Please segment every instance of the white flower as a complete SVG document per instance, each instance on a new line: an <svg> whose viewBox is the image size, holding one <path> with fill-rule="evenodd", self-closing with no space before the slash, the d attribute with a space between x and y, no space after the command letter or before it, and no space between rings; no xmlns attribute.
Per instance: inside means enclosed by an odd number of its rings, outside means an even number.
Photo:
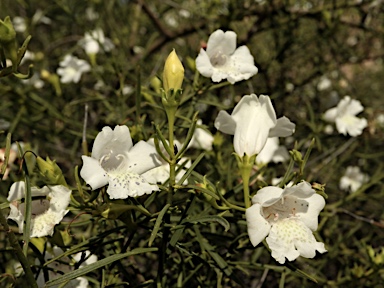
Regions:
<svg viewBox="0 0 384 288"><path fill-rule="evenodd" d="M279 145L279 141L278 137L272 137L268 138L264 147L261 151L257 156L256 159L256 163L262 164L266 164L272 161L275 163L284 162L290 158L289 155L288 151L286 147L282 145Z"/></svg>
<svg viewBox="0 0 384 288"><path fill-rule="evenodd" d="M110 39L105 37L103 32L99 27L98 29L88 32L84 33L84 38L82 39L78 42L80 46L82 46L85 51L88 55L91 54L97 54L100 50L101 47L104 51L108 52L114 48L114 45Z"/></svg>
<svg viewBox="0 0 384 288"><path fill-rule="evenodd" d="M70 210L66 210L70 200L71 190L64 186L60 185L54 186L44 186L43 188L31 187L32 197L40 196L38 200L32 200L32 211L31 230L30 237L41 237L49 235L52 236L55 225L60 223L63 218L68 212ZM10 213L7 219L11 219L18 223L19 229L19 233L23 233L25 217L25 203L21 201L25 196L25 184L21 180L20 182L16 182L11 186L7 200L10 201ZM45 199L41 199L41 196L47 196Z"/></svg>
<svg viewBox="0 0 384 288"><path fill-rule="evenodd" d="M160 157L161 165L146 172L141 176L150 183L163 183L169 179L170 173L170 164ZM191 160L184 157L179 160L177 167L176 165L176 170L179 169L179 164L185 163L184 168L189 168L191 165ZM186 172L186 169L181 169L176 175L175 179L177 183L183 177ZM160 148L165 156L169 156L162 144L160 142ZM153 137L147 141L151 146L155 147L154 141ZM179 141L175 140L174 143L179 150L182 146ZM181 184L188 185L188 180L186 180Z"/></svg>
<svg viewBox="0 0 384 288"><path fill-rule="evenodd" d="M212 145L214 138L211 133L207 132L204 128L196 127L194 134L189 144L189 147L206 150L207 151L211 151L212 149ZM202 125L202 121L200 118L197 122L197 125Z"/></svg>
<svg viewBox="0 0 384 288"><path fill-rule="evenodd" d="M360 168L357 166L348 166L346 170L344 175L340 179L339 187L343 190L352 192L352 193L358 190L364 183L368 182L369 178L369 176L361 172Z"/></svg>
<svg viewBox="0 0 384 288"><path fill-rule="evenodd" d="M90 64L86 61L82 59L77 58L76 56L70 55L66 55L63 60L59 63L60 66L61 67L57 69L57 74L60 75L60 79L61 83L69 83L71 82L78 83L80 80L82 73L88 72L92 69L91 68Z"/></svg>
<svg viewBox="0 0 384 288"><path fill-rule="evenodd" d="M234 135L234 148L236 153L240 156L244 156L244 154L251 156L260 153L269 137L285 137L289 136L294 132L295 126L288 118L284 117L276 119L276 115L269 96L261 95L258 97L254 94L244 96L235 107L231 115L221 109L215 121L215 128L226 134Z"/></svg>
<svg viewBox="0 0 384 288"><path fill-rule="evenodd" d="M355 116L364 110L364 108L360 102L361 101L355 100L350 98L350 96L345 96L339 103L337 106L326 111L323 118L327 121L336 123L336 127L339 133L345 135L349 134L350 136L355 137L362 134L363 129L367 126L367 120L364 118L358 118Z"/></svg>
<svg viewBox="0 0 384 288"><path fill-rule="evenodd" d="M94 142L91 157L86 156L82 156L83 162L83 166L80 172L81 177L94 189L102 187L109 183L107 191L111 199L124 199L128 197L135 197L150 193L158 190L158 186L149 184L141 175L147 171L161 165L156 152L155 147L143 141L140 141L133 145L129 130L127 126L116 126L113 131L110 127L104 127L97 136Z"/></svg>
<svg viewBox="0 0 384 288"><path fill-rule="evenodd" d="M213 82L219 82L226 78L231 84L239 81L248 79L257 73L258 69L254 64L254 59L249 50L246 46L241 46L236 49L236 40L237 36L235 32L231 31L224 32L221 30L214 31L208 39L206 52L202 47L196 61L196 68L203 76L211 78Z"/></svg>
<svg viewBox="0 0 384 288"><path fill-rule="evenodd" d="M301 183L291 187L281 188L270 186L262 188L252 199L253 205L246 210L246 217L249 237L253 246L257 246L266 236L266 241L272 252L272 256L281 264L285 263L285 257L291 262L300 256L307 258L313 258L316 254L316 250L321 253L327 252L322 242L317 242L311 231L316 231L318 224L318 215L325 205L325 200L312 189L310 184L306 182Z"/></svg>

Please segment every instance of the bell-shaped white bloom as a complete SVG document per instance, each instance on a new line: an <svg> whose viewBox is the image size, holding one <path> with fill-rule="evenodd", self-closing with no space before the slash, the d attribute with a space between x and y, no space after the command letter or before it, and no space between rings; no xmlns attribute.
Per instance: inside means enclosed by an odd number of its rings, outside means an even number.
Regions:
<svg viewBox="0 0 384 288"><path fill-rule="evenodd" d="M352 193L358 190L364 183L368 182L369 178L369 176L361 172L360 168L357 166L348 166L346 170L344 175L340 178L339 187L343 190L352 192Z"/></svg>
<svg viewBox="0 0 384 288"><path fill-rule="evenodd" d="M225 111L221 110L218 115L215 121L215 127L220 131L227 134L234 135L234 148L236 153L241 157L245 154L251 156L260 153L269 137L285 137L289 136L294 132L295 126L288 118L284 117L276 119L276 115L269 96L261 95L258 97L254 94L243 96L230 115Z"/></svg>
<svg viewBox="0 0 384 288"><path fill-rule="evenodd" d="M64 186L60 185L54 186L45 186L41 189L36 187L31 187L32 201L32 205L31 230L30 237L41 237L53 234L55 225L60 223L63 218L68 212L66 209L70 201L71 190ZM11 219L18 223L19 229L19 233L23 233L25 217L25 204L22 200L25 196L25 184L21 180L20 182L16 182L11 186L7 200L10 202L10 213L7 219ZM33 197L40 197L34 201ZM44 196L47 198L40 198Z"/></svg>
<svg viewBox="0 0 384 288"><path fill-rule="evenodd" d="M266 237L266 241L272 252L272 256L281 264L285 263L285 257L291 262L300 256L307 258L312 258L316 255L316 251L323 253L327 251L322 242L317 242L312 232L316 230L318 226L318 215L325 205L325 200L312 189L310 184L306 182L302 182L294 186L283 189L271 186L265 187L258 191L252 200L253 205L246 210L246 217L249 237L253 246L257 246Z"/></svg>
<svg viewBox="0 0 384 288"><path fill-rule="evenodd" d="M147 171L161 165L155 147L149 144L144 141L140 141L134 145L131 138L129 128L124 126L116 126L113 131L110 127L104 127L97 136L94 142L91 157L86 156L82 156L83 166L80 172L81 177L94 189L102 187L109 183L107 191L111 199L124 199L128 197L135 197L150 193L158 190L158 186L149 183L140 175Z"/></svg>
<svg viewBox="0 0 384 288"><path fill-rule="evenodd" d="M100 50L101 49L107 52L111 51L114 47L114 45L110 39L105 37L103 30L102 31L99 27L98 29L88 32L84 33L84 38L79 41L78 43L85 51L88 55L91 54L97 54Z"/></svg>
<svg viewBox="0 0 384 288"><path fill-rule="evenodd" d="M217 30L211 34L208 40L206 51L202 47L196 61L196 68L203 76L211 78L213 82L219 82L226 78L231 84L239 81L248 79L257 73L258 69L254 64L254 59L249 50L246 46L241 46L236 49L236 40L237 36L235 32L231 31L224 32L221 30Z"/></svg>
<svg viewBox="0 0 384 288"><path fill-rule="evenodd" d="M86 61L82 59L77 58L76 56L70 55L66 55L62 61L59 64L60 67L57 69L57 73L60 77L60 82L63 83L68 83L72 82L77 83L79 82L82 75L82 73L88 72L92 69L91 68L90 64Z"/></svg>
<svg viewBox="0 0 384 288"><path fill-rule="evenodd" d="M345 135L349 134L350 136L355 137L362 134L363 129L368 125L366 118L359 118L355 116L364 110L364 108L359 100L355 100L350 98L350 96L346 96L338 103L337 107L332 108L326 111L323 118L327 121L336 123L336 127L339 133Z"/></svg>
<svg viewBox="0 0 384 288"><path fill-rule="evenodd" d="M146 172L141 176L150 183L163 183L169 179L170 175L170 164L160 157L161 165ZM185 168L189 168L191 165L191 160L185 157L181 158L176 166L176 170L179 170L180 164L184 164L184 168L177 172L175 179L177 183L183 177L186 172ZM160 141L160 148L164 156L168 156L168 154ZM181 149L182 145L179 141L175 140L174 143L176 145L177 149ZM155 147L153 137L146 142ZM187 185L189 180L185 180L182 184Z"/></svg>
<svg viewBox="0 0 384 288"><path fill-rule="evenodd" d="M275 163L283 162L287 161L290 157L288 151L286 147L282 145L279 145L279 138L277 137L272 137L268 138L264 147L261 151L257 156L256 159L256 163L261 164L266 164L272 161Z"/></svg>
<svg viewBox="0 0 384 288"><path fill-rule="evenodd" d="M192 148L202 149L207 151L211 151L214 138L211 133L204 129L199 127L196 127L194 134L190 142L188 147L194 147ZM202 121L200 118L197 122L197 125L202 125Z"/></svg>

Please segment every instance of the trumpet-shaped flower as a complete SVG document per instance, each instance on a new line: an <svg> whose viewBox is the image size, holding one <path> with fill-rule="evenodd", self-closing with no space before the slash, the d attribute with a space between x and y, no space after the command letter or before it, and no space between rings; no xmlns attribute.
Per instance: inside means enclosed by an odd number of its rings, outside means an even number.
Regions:
<svg viewBox="0 0 384 288"><path fill-rule="evenodd" d="M60 223L63 218L68 212L70 210L66 210L70 200L71 190L64 186L60 185L54 186L45 186L40 189L36 187L31 187L32 201L32 211L31 230L30 237L41 237L53 234L54 228L55 225ZM19 233L23 233L25 218L25 204L22 200L25 196L25 184L22 182L16 182L11 186L7 200L10 201L10 213L7 219L11 219L18 223L19 229ZM36 201L32 198L39 197ZM47 196L44 199L40 196Z"/></svg>
<svg viewBox="0 0 384 288"><path fill-rule="evenodd" d="M312 189L310 184L306 182L301 183L284 189L276 187L270 186L262 188L252 199L253 205L246 210L246 217L249 237L253 246L257 246L266 236L266 241L272 252L272 256L281 264L285 263L285 257L291 262L300 256L307 258L312 258L316 255L316 251L323 253L327 251L322 242L317 242L312 232L316 230L318 226L318 215L325 205L325 200Z"/></svg>
<svg viewBox="0 0 384 288"><path fill-rule="evenodd" d="M124 199L128 197L135 197L150 193L158 190L158 186L149 183L140 175L147 171L161 165L156 152L155 147L143 141L140 141L133 145L128 126L116 126L113 131L110 127L104 127L95 139L91 156L82 156L83 166L80 172L81 177L94 189L102 187L109 183L107 191L111 199Z"/></svg>
<svg viewBox="0 0 384 288"><path fill-rule="evenodd" d="M357 166L348 166L345 172L345 173L340 179L339 187L343 190L352 192L352 193L358 190L364 183L368 182L369 178L369 176L361 172L360 168Z"/></svg>
<svg viewBox="0 0 384 288"><path fill-rule="evenodd" d="M224 32L221 30L217 30L211 34L208 40L206 51L202 47L196 61L196 68L203 76L211 78L213 82L219 82L226 78L231 84L239 81L248 79L257 73L258 69L254 64L254 59L249 50L246 46L241 46L236 49L236 40L237 36L235 32L231 31Z"/></svg>
<svg viewBox="0 0 384 288"><path fill-rule="evenodd" d="M102 31L99 27L98 29L88 32L84 33L84 38L79 41L78 43L85 51L88 55L93 54L97 54L100 50L100 48L107 52L111 51L114 47L114 45L110 39L105 37L103 30Z"/></svg>
<svg viewBox="0 0 384 288"><path fill-rule="evenodd" d="M72 82L77 83L79 82L82 75L82 73L89 72L91 68L90 64L84 60L76 57L72 55L66 55L63 60L58 64L61 66L57 69L57 73L60 77L61 84L62 83L68 83Z"/></svg>
<svg viewBox="0 0 384 288"><path fill-rule="evenodd" d="M353 137L355 137L362 134L363 129L367 126L367 120L364 118L359 118L355 116L364 110L364 108L359 100L355 100L350 98L350 96L346 96L338 103L337 107L332 108L326 111L324 115L324 119L329 122L335 122L338 132L344 135L348 134Z"/></svg>
<svg viewBox="0 0 384 288"><path fill-rule="evenodd" d="M269 137L285 137L289 136L294 132L295 126L288 118L284 117L276 119L276 115L269 96L261 95L258 97L254 94L243 96L230 115L225 111L221 110L218 115L215 121L215 128L226 134L234 135L234 148L236 153L240 156L244 156L244 154L251 156L260 153Z"/></svg>

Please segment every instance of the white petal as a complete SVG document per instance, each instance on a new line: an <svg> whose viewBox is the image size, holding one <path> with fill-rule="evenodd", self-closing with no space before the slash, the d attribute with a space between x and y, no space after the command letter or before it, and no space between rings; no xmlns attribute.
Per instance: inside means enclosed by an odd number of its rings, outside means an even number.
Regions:
<svg viewBox="0 0 384 288"><path fill-rule="evenodd" d="M249 50L246 46L242 46L237 48L233 55L231 55L230 60L230 64L232 68L232 72L228 73L229 74L228 81L234 83L242 80L246 80L258 73L258 68L254 64L254 59Z"/></svg>
<svg viewBox="0 0 384 288"><path fill-rule="evenodd" d="M255 204L250 207L251 208L246 209L246 217L248 234L250 238L250 240L253 246L257 246L268 234L270 230L271 226L270 225L264 218L260 213L261 209L261 205L259 204Z"/></svg>
<svg viewBox="0 0 384 288"><path fill-rule="evenodd" d="M94 144L92 150L92 157L99 160L105 155L110 154L123 154L131 149L132 145L132 140L130 134L129 128L124 125L119 126L115 126L114 130L107 126L103 128L101 132L99 132L95 139Z"/></svg>
<svg viewBox="0 0 384 288"><path fill-rule="evenodd" d="M361 103L360 101L356 100L350 98L350 96L345 96L339 103L337 106L338 112L338 116L349 115L355 116L364 110L364 108Z"/></svg>
<svg viewBox="0 0 384 288"><path fill-rule="evenodd" d="M305 181L303 181L298 184L291 187L287 187L284 192L284 196L287 195L291 195L296 197L305 199L306 198L310 197L315 194L315 191L309 183Z"/></svg>
<svg viewBox="0 0 384 288"><path fill-rule="evenodd" d="M228 31L224 32L221 30L217 30L211 34L208 40L207 45L207 54L211 57L218 51L219 51L224 54L229 55L233 53L235 51L236 47L236 40L237 36L235 32L231 31Z"/></svg>
<svg viewBox="0 0 384 288"><path fill-rule="evenodd" d="M137 174L141 174L145 172L162 164L159 156L156 151L156 148L144 141L140 141L134 145L132 149L128 153L128 161L127 159L128 167L128 171Z"/></svg>
<svg viewBox="0 0 384 288"><path fill-rule="evenodd" d="M344 135L348 134L353 137L355 137L361 135L363 130L367 127L367 120L364 118L357 118L356 116L346 115L344 117L338 118L336 120L336 127L339 133L343 134Z"/></svg>
<svg viewBox="0 0 384 288"><path fill-rule="evenodd" d="M305 199L308 203L308 209L306 213L297 213L298 218L310 229L313 231L316 231L318 226L318 218L320 211L324 208L325 204L325 200L324 199L321 195L315 194L310 197Z"/></svg>
<svg viewBox="0 0 384 288"><path fill-rule="evenodd" d="M231 115L229 115L226 111L222 110L221 110L218 115L215 121L214 125L216 129L226 134L233 135L234 135L236 128L236 123L233 119Z"/></svg>
<svg viewBox="0 0 384 288"><path fill-rule="evenodd" d="M272 158L272 161L275 163L284 162L290 159L290 156L288 151L286 147L281 145L280 145L275 152Z"/></svg>
<svg viewBox="0 0 384 288"><path fill-rule="evenodd" d="M328 110L324 113L323 118L326 121L331 122L335 122L337 115L338 117L337 112L337 108L335 107L333 108L332 108Z"/></svg>
<svg viewBox="0 0 384 288"><path fill-rule="evenodd" d="M272 159L279 146L279 142L278 137L271 137L273 138L268 138L263 148L256 158L256 163L262 164L266 164L270 162Z"/></svg>
<svg viewBox="0 0 384 288"><path fill-rule="evenodd" d="M55 225L60 223L63 218L68 212L70 210L64 210L54 211L50 209L48 211L42 214L37 216L36 218L31 221L31 232L30 237L37 237L52 236L54 229Z"/></svg>
<svg viewBox="0 0 384 288"><path fill-rule="evenodd" d="M93 158L86 156L82 156L83 164L82 168L80 172L80 176L84 179L87 184L91 186L93 190L104 186L108 183L109 179L107 174L105 170L103 169L99 163L99 161Z"/></svg>
<svg viewBox="0 0 384 288"><path fill-rule="evenodd" d="M293 134L295 130L295 126L297 126L286 117L284 116L279 118L278 118L276 122L276 126L272 128L269 132L269 137L287 137Z"/></svg>
<svg viewBox="0 0 384 288"><path fill-rule="evenodd" d="M135 197L143 195L152 193L154 191L158 191L159 189L157 185L152 185L147 182L143 177L137 174L127 172L123 173L119 173L115 171L113 173L109 173L109 180L110 178L109 185L107 192L111 199L125 199L129 197Z"/></svg>
<svg viewBox="0 0 384 288"><path fill-rule="evenodd" d="M189 144L189 147L195 147L193 148L203 149L207 151L211 151L212 149L212 144L214 139L211 133L207 132L205 129L198 127L195 130L194 134ZM197 124L202 125L202 120L201 122L200 118Z"/></svg>
<svg viewBox="0 0 384 288"><path fill-rule="evenodd" d="M255 196L253 196L252 201L253 204L260 203L263 207L267 207L272 205L282 198L282 195L284 191L284 189L278 187L272 186L268 186L259 190Z"/></svg>
<svg viewBox="0 0 384 288"><path fill-rule="evenodd" d="M213 70L214 70L209 58L208 54L206 52L202 47L197 58L196 59L196 69L205 77L211 77L213 74Z"/></svg>
<svg viewBox="0 0 384 288"><path fill-rule="evenodd" d="M58 211L65 210L69 204L70 200L70 196L72 191L66 187L62 185L57 185L53 186L47 186L50 190L50 195L49 193L50 201L50 208L54 211Z"/></svg>
<svg viewBox="0 0 384 288"><path fill-rule="evenodd" d="M234 146L236 153L240 156L246 154L250 156L257 154L262 150L267 140L270 129L276 125L276 115L269 97L268 96L260 95L258 99L255 94L243 96L242 98L233 111L232 116L236 123L236 128L234 138Z"/></svg>
<svg viewBox="0 0 384 288"><path fill-rule="evenodd" d="M13 183L11 187L10 188L9 195L7 199L10 202L16 200L21 199L25 197L25 182L23 181L20 181Z"/></svg>
<svg viewBox="0 0 384 288"><path fill-rule="evenodd" d="M266 240L267 243L272 251L272 255L279 263L283 264L286 258L290 261L294 260L300 255L307 258L313 258L316 254L316 250L322 253L326 252L323 243L317 242L309 228L302 222L296 219L285 219L275 223L272 227Z"/></svg>

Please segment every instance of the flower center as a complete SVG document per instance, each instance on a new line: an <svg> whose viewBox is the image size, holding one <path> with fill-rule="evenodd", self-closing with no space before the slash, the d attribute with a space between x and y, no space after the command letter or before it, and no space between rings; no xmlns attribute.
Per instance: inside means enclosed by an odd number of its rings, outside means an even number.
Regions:
<svg viewBox="0 0 384 288"><path fill-rule="evenodd" d="M302 199L298 199L297 197L291 196L285 196L272 205L267 207L263 207L263 210L262 210L264 218L272 224L279 220L296 217L296 213L306 213L308 209L308 202Z"/></svg>
<svg viewBox="0 0 384 288"><path fill-rule="evenodd" d="M214 51L216 52L210 57L210 61L213 66L215 67L219 67L225 65L228 59L228 56L221 51L219 49L218 51Z"/></svg>
<svg viewBox="0 0 384 288"><path fill-rule="evenodd" d="M99 162L102 167L106 171L110 171L118 169L127 159L127 156L123 154L117 154L111 149L108 154L103 155Z"/></svg>
<svg viewBox="0 0 384 288"><path fill-rule="evenodd" d="M50 201L47 199L39 199L37 200L32 200L31 213L31 218L33 219L42 214L43 214L49 209L50 205ZM21 203L19 207L20 212L21 210L22 215L25 215L25 203Z"/></svg>

